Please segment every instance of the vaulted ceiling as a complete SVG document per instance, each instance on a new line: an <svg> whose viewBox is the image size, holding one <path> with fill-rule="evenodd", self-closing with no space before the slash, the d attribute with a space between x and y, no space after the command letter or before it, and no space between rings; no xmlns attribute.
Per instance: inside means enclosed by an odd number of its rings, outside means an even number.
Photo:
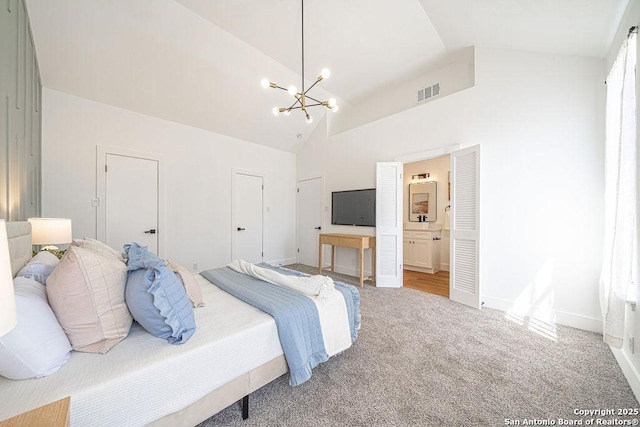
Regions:
<svg viewBox="0 0 640 427"><path fill-rule="evenodd" d="M273 117L272 107L289 105L291 97L284 92L261 89L260 80L265 77L283 86L301 84L301 0L26 0L44 86L55 90L283 150L295 152L327 111L318 107L311 109L315 122L307 125L300 113L285 117ZM377 90L425 73L446 56L468 46L496 47L604 58L628 0L307 0L304 5L305 21L305 74L308 82L316 77L323 67L331 68L331 77L312 90L314 94L324 99L334 95L342 105L363 102Z"/></svg>

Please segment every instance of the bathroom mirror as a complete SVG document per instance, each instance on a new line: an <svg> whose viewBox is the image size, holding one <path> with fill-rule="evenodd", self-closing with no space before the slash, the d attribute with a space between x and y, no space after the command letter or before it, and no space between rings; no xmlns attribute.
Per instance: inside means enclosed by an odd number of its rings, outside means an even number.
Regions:
<svg viewBox="0 0 640 427"><path fill-rule="evenodd" d="M419 183L409 184L409 221L416 222L434 222L437 218L437 182L425 182Z"/></svg>

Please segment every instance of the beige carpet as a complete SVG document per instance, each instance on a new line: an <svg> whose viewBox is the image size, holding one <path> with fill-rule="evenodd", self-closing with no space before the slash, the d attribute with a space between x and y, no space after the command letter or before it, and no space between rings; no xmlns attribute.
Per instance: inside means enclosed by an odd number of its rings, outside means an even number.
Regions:
<svg viewBox="0 0 640 427"><path fill-rule="evenodd" d="M474 310L441 297L409 289L384 289L366 285L361 291L362 326L358 339L350 349L314 369L313 377L301 386L290 387L286 375L267 385L250 396L250 418L243 422L238 405L233 405L206 421L200 426L484 426L505 425L505 419L534 419L543 420L578 419L575 409L624 408L640 408L609 348L603 343L600 335L562 326L554 328L520 319L508 319L503 312L488 309ZM314 269L300 265L289 267L314 274ZM339 280L355 283L355 277L335 275ZM603 416L590 418L632 420L624 417Z"/></svg>

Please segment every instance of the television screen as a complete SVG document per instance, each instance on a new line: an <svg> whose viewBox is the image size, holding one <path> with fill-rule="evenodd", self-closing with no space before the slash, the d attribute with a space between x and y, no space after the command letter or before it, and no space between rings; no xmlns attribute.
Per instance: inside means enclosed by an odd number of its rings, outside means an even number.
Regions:
<svg viewBox="0 0 640 427"><path fill-rule="evenodd" d="M366 226L375 227L376 211L376 189L363 189L357 190L332 192L332 219L331 223L335 225L345 225Z"/></svg>

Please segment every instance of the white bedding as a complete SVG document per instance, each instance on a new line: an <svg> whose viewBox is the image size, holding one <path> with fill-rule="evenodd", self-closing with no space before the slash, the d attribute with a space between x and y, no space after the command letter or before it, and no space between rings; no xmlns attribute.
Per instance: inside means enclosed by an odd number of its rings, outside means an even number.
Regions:
<svg viewBox="0 0 640 427"><path fill-rule="evenodd" d="M186 344L175 346L152 336L135 323L128 337L105 355L73 352L70 362L53 375L38 379L14 381L0 377L0 419L4 419L67 396L71 396L71 426L140 426L187 406L221 385L283 354L275 322L271 316L229 295L198 275L205 306L195 310L197 332Z"/></svg>

